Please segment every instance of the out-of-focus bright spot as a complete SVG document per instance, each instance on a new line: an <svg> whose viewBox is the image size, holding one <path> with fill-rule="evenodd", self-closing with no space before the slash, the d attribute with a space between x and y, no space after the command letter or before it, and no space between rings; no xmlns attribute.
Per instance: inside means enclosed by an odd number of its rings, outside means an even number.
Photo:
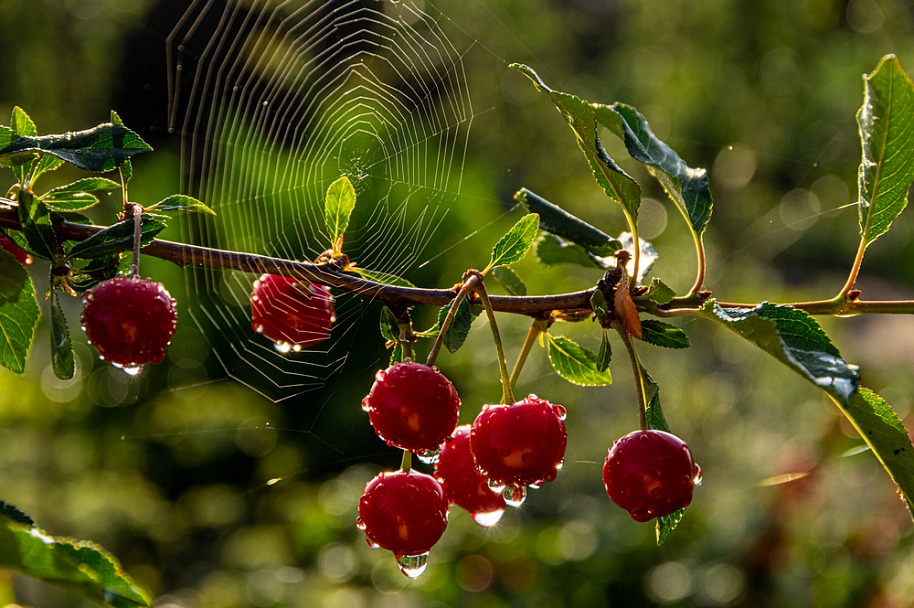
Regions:
<svg viewBox="0 0 914 608"><path fill-rule="evenodd" d="M702 597L707 599L710 603L718 605L725 605L734 601L743 593L745 582L743 574L736 568L727 564L719 564L708 569L702 578L700 592Z"/></svg>
<svg viewBox="0 0 914 608"><path fill-rule="evenodd" d="M746 187L754 175L757 167L756 153L752 150L739 145L731 145L721 151L715 160L712 171L716 185L720 187L732 190L738 190Z"/></svg>
<svg viewBox="0 0 914 608"><path fill-rule="evenodd" d="M275 446L277 442L277 433L272 429L266 426L262 426L262 418L254 417L244 421L236 433L235 438L235 442L237 446L244 454L254 457L262 457L269 453Z"/></svg>
<svg viewBox="0 0 914 608"><path fill-rule="evenodd" d="M410 584L422 583L426 580L421 577L417 579L411 579L405 576L400 572L393 555L389 551L377 550L383 553L378 561L372 569L371 576L372 584L377 591L384 594L396 594ZM434 551L432 551L430 559L434 559Z"/></svg>
<svg viewBox="0 0 914 608"><path fill-rule="evenodd" d="M268 480L266 483L267 486L271 486L282 481L283 477L278 477Z"/></svg>
<svg viewBox="0 0 914 608"><path fill-rule="evenodd" d="M847 6L846 18L849 25L858 32L865 34L873 33L881 27L885 19L885 15L875 0L851 0Z"/></svg>
<svg viewBox="0 0 914 608"><path fill-rule="evenodd" d="M663 232L667 225L668 218L666 207L656 200L652 198L643 198L639 210L639 225L640 237L646 240L650 240L655 238Z"/></svg>
<svg viewBox="0 0 914 608"><path fill-rule="evenodd" d="M76 371L73 378L69 380L62 380L56 377L52 366L49 365L42 374L41 384L42 390L46 397L52 401L63 403L69 402L78 397L83 386L81 370L79 366L76 367Z"/></svg>
<svg viewBox="0 0 914 608"><path fill-rule="evenodd" d="M811 471L801 471L799 472L793 472L781 474L769 477L762 480L758 483L758 487L767 487L784 484L793 481L804 478L810 475Z"/></svg>
<svg viewBox="0 0 914 608"><path fill-rule="evenodd" d="M323 575L335 581L343 582L350 579L357 573L358 565L355 552L350 546L339 543L330 543L322 548L318 555L317 562L318 567Z"/></svg>
<svg viewBox="0 0 914 608"><path fill-rule="evenodd" d="M494 579L494 571L491 561L484 557L479 555L469 555L461 560L457 565L456 574L456 581L461 588L469 592L476 593L487 590L491 585Z"/></svg>
<svg viewBox="0 0 914 608"><path fill-rule="evenodd" d="M789 229L797 231L807 230L817 222L821 209L820 200L810 191L798 188L790 191L782 197L778 210L779 215L784 225Z"/></svg>
<svg viewBox="0 0 914 608"><path fill-rule="evenodd" d="M365 596L359 590L347 588L342 588L332 592L325 600L323 604L326 608L362 608L368 606Z"/></svg>
<svg viewBox="0 0 914 608"><path fill-rule="evenodd" d="M326 512L332 515L342 515L351 513L353 506L358 503L360 493L354 485L340 479L331 479L321 484L318 494L318 501L322 509Z"/></svg>
<svg viewBox="0 0 914 608"><path fill-rule="evenodd" d="M691 577L688 568L680 562L667 562L657 566L650 571L646 578L646 592L650 598L659 603L671 603L679 601L691 594Z"/></svg>

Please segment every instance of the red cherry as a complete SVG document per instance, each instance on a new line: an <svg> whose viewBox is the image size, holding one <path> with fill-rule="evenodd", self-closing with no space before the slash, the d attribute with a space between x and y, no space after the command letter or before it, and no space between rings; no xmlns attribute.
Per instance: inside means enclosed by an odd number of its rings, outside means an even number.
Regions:
<svg viewBox="0 0 914 608"><path fill-rule="evenodd" d="M297 351L304 347L312 346L328 339L331 326L336 321L332 297L328 289L324 286L279 275L263 274L254 284L251 299L253 329L273 341L280 352Z"/></svg>
<svg viewBox="0 0 914 608"><path fill-rule="evenodd" d="M32 263L32 256L16 245L14 241L4 234L0 234L0 245L10 253L14 255L17 260L24 266Z"/></svg>
<svg viewBox="0 0 914 608"><path fill-rule="evenodd" d="M148 363L160 363L164 357L164 352L174 333L177 321L175 302L163 285L154 281L137 277L119 277L102 282L82 295L83 307L81 321L89 342L99 351L101 358L130 371L138 371L139 366Z"/></svg>
<svg viewBox="0 0 914 608"><path fill-rule="evenodd" d="M410 471L382 472L367 484L359 502L357 526L364 531L369 545L386 549L394 553L404 574L411 577L419 576L424 570L429 550L440 538L446 529L448 517L448 501L444 490L437 480L425 474L412 470Z"/></svg>
<svg viewBox="0 0 914 608"><path fill-rule="evenodd" d="M700 482L701 471L685 442L670 433L655 430L633 431L617 440L609 450L603 469L603 478L607 494L619 506L629 511L632 518L640 522L667 515L691 504L694 486Z"/></svg>
<svg viewBox="0 0 914 608"><path fill-rule="evenodd" d="M451 504L455 504L468 511L476 522L484 527L492 526L500 520L506 506L503 496L492 491L488 485L488 479L478 470L470 448L470 425L458 426L442 447L435 469L437 478L444 488Z"/></svg>
<svg viewBox="0 0 914 608"><path fill-rule="evenodd" d="M563 420L566 414L565 407L554 405L534 395L528 397L512 405L486 405L473 423L470 436L471 449L478 466L490 481L490 485L507 487L513 498L510 504L523 502L525 486L539 487L544 481L552 481L562 466L567 440L567 433Z"/></svg>
<svg viewBox="0 0 914 608"><path fill-rule="evenodd" d="M437 368L414 362L403 362L377 372L375 381L369 393L362 402L363 409L369 413L370 420L377 434L390 445L413 452L436 452L457 426L461 401L453 385Z"/></svg>

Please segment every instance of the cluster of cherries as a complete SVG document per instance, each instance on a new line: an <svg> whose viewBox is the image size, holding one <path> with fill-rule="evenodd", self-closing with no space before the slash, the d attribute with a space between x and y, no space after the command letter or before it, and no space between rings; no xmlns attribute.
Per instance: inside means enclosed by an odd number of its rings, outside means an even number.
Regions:
<svg viewBox="0 0 914 608"><path fill-rule="evenodd" d="M464 508L482 527L496 525L507 507L523 504L527 490L553 480L562 467L566 447L565 408L531 394L517 403L484 405L472 425L457 426L461 401L452 383L435 367L407 361L377 372L373 386L361 404L378 436L391 446L400 448L435 466L433 477L409 467L379 474L366 485L358 506L357 526L364 531L369 545L393 551L402 572L412 578L424 572L431 548L446 530L450 504ZM82 327L103 359L135 374L146 363L160 363L177 327L176 303L162 284L135 276L108 279L83 294ZM609 497L639 522L667 515L690 504L694 485L700 481L700 470L686 444L673 434L655 430L642 430L631 433L614 442L604 462L603 479ZM251 299L253 329L273 341L280 353L295 351L325 341L335 320L333 298L326 287L284 276L265 274L254 283ZM32 258L5 235L0 235L0 244L25 266Z"/></svg>

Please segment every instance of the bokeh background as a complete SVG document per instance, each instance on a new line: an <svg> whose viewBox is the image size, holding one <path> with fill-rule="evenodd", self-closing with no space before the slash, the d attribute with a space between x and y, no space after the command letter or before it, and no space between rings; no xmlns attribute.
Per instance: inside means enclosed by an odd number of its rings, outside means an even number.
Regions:
<svg viewBox="0 0 914 608"><path fill-rule="evenodd" d="M49 533L95 540L113 552L161 608L312 606L844 606L905 607L914 602L914 544L911 522L887 477L831 403L801 379L730 334L697 321L682 323L694 345L685 353L641 347L641 356L660 386L671 429L688 441L704 471L704 483L676 534L657 549L652 525L636 523L606 498L599 475L610 442L638 425L634 393L625 362L617 359L612 387L576 388L555 377L541 348L533 351L518 387L568 407L569 447L563 472L492 529L482 529L456 508L422 578L403 578L389 553L369 550L353 523L360 490L378 470L397 466L400 454L377 440L358 404L387 355L376 330L377 306L361 307L346 366L317 389L278 404L227 378L204 337L192 323L181 323L165 362L134 378L101 363L76 331L79 370L73 382L56 381L48 361L46 326L42 324L24 376L0 370L0 498L30 514ZM621 216L600 194L562 118L505 62L520 61L535 67L549 83L595 101L632 103L690 164L709 168L716 202L708 234L709 288L727 301L793 301L830 297L842 284L856 248L856 170L860 153L854 115L862 100L862 78L885 53L896 53L905 69L914 71L914 8L903 0L800 0L792 2L645 0L472 0L428 5L446 13L455 36L463 36L467 78L477 111L463 170L464 201L450 212L444 240L434 241L410 279L425 286L451 286L467 267L484 264L494 241L517 219L510 194L525 185L613 234L622 230ZM3 0L0 14L0 117L20 104L47 134L83 128L105 121L112 107L157 150L136 160L131 198L151 203L180 189L180 139L167 130L166 38L187 7L177 0ZM863 382L882 394L912 427L914 323L902 317L822 320L848 360L861 365ZM868 298L914 298L914 223L904 215L867 255L859 284ZM693 259L690 239L655 186L646 186L642 227L661 255L654 272L682 292L691 284ZM462 393L464 423L500 394L488 329L479 321L462 351L438 360ZM89 601L29 579L0 572L0 603L34 606L85 606ZM598 280L596 271L563 267L543 270L531 258L516 266L534 294L584 289ZM193 297L182 269L146 259L143 272L161 280L182 303ZM591 322L552 328L596 350L600 334ZM502 319L510 359L527 333L525 318ZM48 267L39 261L30 269L43 292ZM112 218L119 200L112 195L99 219ZM75 298L66 308L75 329L80 309ZM420 326L434 314L419 310Z"/></svg>

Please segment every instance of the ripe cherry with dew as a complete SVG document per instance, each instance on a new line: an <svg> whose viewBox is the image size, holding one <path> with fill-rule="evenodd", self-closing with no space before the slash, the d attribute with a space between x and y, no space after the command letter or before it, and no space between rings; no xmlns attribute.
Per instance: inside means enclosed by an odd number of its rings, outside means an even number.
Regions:
<svg viewBox="0 0 914 608"><path fill-rule="evenodd" d="M252 293L250 297L252 313L252 328L273 341L278 351L283 353L300 350L327 340L332 326L335 321L334 301L329 289L324 286L280 275L264 274L254 282Z"/></svg>
<svg viewBox="0 0 914 608"><path fill-rule="evenodd" d="M488 479L478 469L470 448L470 425L464 425L456 428L453 434L443 445L435 469L435 475L444 488L450 502L468 511L476 523L485 527L493 526L500 520L506 506L503 496L499 493L494 493L488 485Z"/></svg>
<svg viewBox="0 0 914 608"><path fill-rule="evenodd" d="M642 522L672 513L691 504L694 486L701 481L701 469L695 462L688 445L673 434L656 430L641 430L632 432L617 440L609 450L603 469L603 479L608 496L619 506L628 511L633 519Z"/></svg>
<svg viewBox="0 0 914 608"><path fill-rule="evenodd" d="M504 490L507 503L515 507L522 503L526 494L526 487L540 487L544 482L554 480L562 466L567 442L567 432L563 421L566 415L565 407L553 404L532 394L512 405L503 404L485 405L473 424L470 435L470 446L477 465L489 480L490 487L495 491Z"/></svg>
<svg viewBox="0 0 914 608"><path fill-rule="evenodd" d="M149 363L160 363L175 331L177 320L176 303L161 283L135 276L109 279L84 292L81 324L89 341L98 351L102 359L121 367L129 373L137 373L142 365Z"/></svg>
<svg viewBox="0 0 914 608"><path fill-rule="evenodd" d="M4 234L0 234L0 247L2 247L14 256L18 262L24 266L32 263L32 257L29 253L18 247L14 241Z"/></svg>
<svg viewBox="0 0 914 608"><path fill-rule="evenodd" d="M419 576L426 568L430 548L437 543L447 527L448 515L448 501L444 490L436 478L414 470L400 471L382 472L367 484L359 502L357 526L364 531L369 545L386 549L393 552L397 559L401 572L411 578Z"/></svg>
<svg viewBox="0 0 914 608"><path fill-rule="evenodd" d="M437 453L441 445L453 432L457 425L461 401L452 383L435 367L413 362L401 362L377 372L374 383L369 393L362 401L362 408L369 413L370 421L376 432L387 444L415 453L422 457Z"/></svg>

